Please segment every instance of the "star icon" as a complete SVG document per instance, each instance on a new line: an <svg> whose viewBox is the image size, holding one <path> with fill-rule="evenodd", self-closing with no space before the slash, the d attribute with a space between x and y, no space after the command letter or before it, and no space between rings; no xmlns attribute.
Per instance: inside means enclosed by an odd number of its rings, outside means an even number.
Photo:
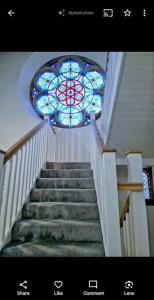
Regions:
<svg viewBox="0 0 154 300"><path fill-rule="evenodd" d="M132 12L132 10L131 12L128 8L125 12L124 10L124 16L126 17L130 17Z"/></svg>

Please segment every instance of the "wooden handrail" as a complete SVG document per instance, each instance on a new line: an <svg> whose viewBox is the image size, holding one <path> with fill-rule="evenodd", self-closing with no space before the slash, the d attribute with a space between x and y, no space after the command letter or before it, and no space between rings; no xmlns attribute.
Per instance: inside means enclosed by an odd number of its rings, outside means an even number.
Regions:
<svg viewBox="0 0 154 300"><path fill-rule="evenodd" d="M126 214L129 212L130 200L129 195L126 201L122 210L122 212L120 218L120 227L124 226L123 225L123 223L126 218Z"/></svg>
<svg viewBox="0 0 154 300"><path fill-rule="evenodd" d="M143 154L143 151L139 150L128 150L125 152L125 156L128 156L130 154Z"/></svg>
<svg viewBox="0 0 154 300"><path fill-rule="evenodd" d="M143 183L134 182L132 183L126 182L128 183L118 183L117 186L118 190L134 191L143 191Z"/></svg>
<svg viewBox="0 0 154 300"><path fill-rule="evenodd" d="M102 154L105 147L105 145L100 133L97 126L95 121L93 120L91 120L91 123L93 130L97 143L100 153Z"/></svg>
<svg viewBox="0 0 154 300"><path fill-rule="evenodd" d="M0 149L0 153L4 155L6 154L6 151Z"/></svg>
<svg viewBox="0 0 154 300"><path fill-rule="evenodd" d="M20 139L4 153L4 165L20 148L34 135L43 127L48 123L48 120L44 120L40 123L29 132Z"/></svg>
<svg viewBox="0 0 154 300"><path fill-rule="evenodd" d="M92 127L97 143L100 154L102 154L106 152L116 152L116 149L114 148L107 148L105 145L101 135L98 128L96 123L95 120L91 120L91 123Z"/></svg>

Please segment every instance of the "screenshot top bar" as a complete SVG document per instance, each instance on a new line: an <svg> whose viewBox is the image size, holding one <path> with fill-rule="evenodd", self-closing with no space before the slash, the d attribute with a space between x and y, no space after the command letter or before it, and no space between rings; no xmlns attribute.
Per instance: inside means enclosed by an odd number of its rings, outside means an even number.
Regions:
<svg viewBox="0 0 154 300"><path fill-rule="evenodd" d="M86 18L91 19L97 18L98 21L103 22L107 20L113 21L115 19L121 20L121 21L134 19L152 19L153 15L153 11L152 8L146 7L134 8L130 7L116 8L106 6L98 9L82 8L75 9L62 7L52 8L47 9L47 6L42 7L36 6L38 7L26 7L24 6L20 7L16 7L12 5L4 8L1 8L0 15L3 20L7 20L7 18L17 19L26 18L31 18L36 19L40 16L48 22L47 16L51 16L55 20L59 21L60 17L64 21L69 19L71 22L77 18L84 19Z"/></svg>
<svg viewBox="0 0 154 300"><path fill-rule="evenodd" d="M34 7L22 6L13 6L2 7L0 11L1 37L1 43L0 50L72 50L80 50L82 44L82 49L89 51L100 50L151 50L152 44L151 33L151 29L153 26L153 9L145 6L144 7L136 8L130 7L116 8L109 6L98 8L66 8L62 6L55 8L46 7L47 5Z"/></svg>

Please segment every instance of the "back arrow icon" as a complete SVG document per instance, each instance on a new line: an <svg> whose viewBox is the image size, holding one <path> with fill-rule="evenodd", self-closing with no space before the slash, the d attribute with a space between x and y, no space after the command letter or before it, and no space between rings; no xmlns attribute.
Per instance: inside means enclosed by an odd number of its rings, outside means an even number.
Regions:
<svg viewBox="0 0 154 300"><path fill-rule="evenodd" d="M12 17L15 13L16 12L12 11L12 8L8 13L8 15Z"/></svg>

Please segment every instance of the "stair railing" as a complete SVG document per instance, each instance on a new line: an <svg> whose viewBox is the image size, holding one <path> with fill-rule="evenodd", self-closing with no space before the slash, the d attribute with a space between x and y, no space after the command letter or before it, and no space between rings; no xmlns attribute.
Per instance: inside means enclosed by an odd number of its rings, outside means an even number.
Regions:
<svg viewBox="0 0 154 300"><path fill-rule="evenodd" d="M95 112L91 112L91 142L90 146L91 150L91 162L94 175L95 184L100 217L105 248L106 256L149 256L149 244L146 208L143 190L142 169L142 162L141 151L130 151L126 152L127 159L128 181L121 183L117 182L116 161L115 153L116 149L106 147L95 121ZM118 193L120 190L127 192L128 197L125 203L120 218L119 199Z"/></svg>
<svg viewBox="0 0 154 300"><path fill-rule="evenodd" d="M97 126L95 120L95 113L91 111L91 140L90 144L91 154L91 163L94 175L95 184L100 218L103 236L105 250L106 256L122 256L121 249L120 224L119 209L118 196L117 183L116 164L116 160L115 155L116 149L110 148L105 147L104 143Z"/></svg>
<svg viewBox="0 0 154 300"><path fill-rule="evenodd" d="M128 195L121 212L120 220L121 234L122 256L149 256L149 246L148 229L147 220L146 207L143 190L142 168L142 162L141 151L134 150L130 150L126 152L127 160L128 178L128 182L124 183L118 183L118 190L127 191Z"/></svg>
<svg viewBox="0 0 154 300"><path fill-rule="evenodd" d="M49 125L47 120L44 120L23 137L16 143L10 148L6 152L0 149L0 251L9 240L10 236L11 230L15 222L20 219L23 206L28 199L31 190L37 178L47 159L48 153L48 135L50 134L50 142L53 136L54 140L54 135L50 129Z"/></svg>

